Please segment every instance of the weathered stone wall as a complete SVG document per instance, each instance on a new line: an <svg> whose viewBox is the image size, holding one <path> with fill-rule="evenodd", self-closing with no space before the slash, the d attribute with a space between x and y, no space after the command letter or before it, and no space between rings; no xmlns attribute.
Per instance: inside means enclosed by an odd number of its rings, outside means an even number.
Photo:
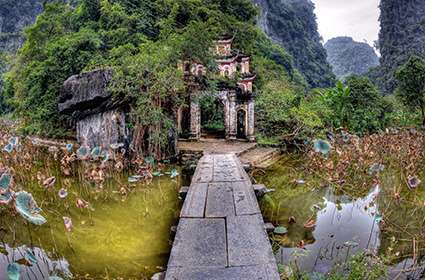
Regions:
<svg viewBox="0 0 425 280"><path fill-rule="evenodd" d="M77 122L77 136L78 142L82 145L91 147L98 146L109 148L111 144L117 144L121 143L125 145L129 144L129 132L126 126L125 113L119 110L111 110L109 111L89 116Z"/></svg>

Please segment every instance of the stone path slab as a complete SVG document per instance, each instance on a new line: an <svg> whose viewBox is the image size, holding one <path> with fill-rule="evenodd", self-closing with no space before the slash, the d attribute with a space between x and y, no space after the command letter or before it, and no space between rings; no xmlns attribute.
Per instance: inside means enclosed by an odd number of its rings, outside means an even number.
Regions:
<svg viewBox="0 0 425 280"><path fill-rule="evenodd" d="M166 274L166 280L234 280L238 279L251 280L279 280L276 263L266 231L252 184L236 155L232 154L211 154L205 156L200 160L184 203Z"/></svg>
<svg viewBox="0 0 425 280"><path fill-rule="evenodd" d="M224 219L194 219L184 218L180 220L173 246L172 253L169 260L168 267L225 267L227 264L226 227Z"/></svg>

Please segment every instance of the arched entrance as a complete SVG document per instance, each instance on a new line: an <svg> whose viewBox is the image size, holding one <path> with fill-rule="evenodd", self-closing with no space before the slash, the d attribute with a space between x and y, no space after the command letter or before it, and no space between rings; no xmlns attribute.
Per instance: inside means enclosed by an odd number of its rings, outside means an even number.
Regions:
<svg viewBox="0 0 425 280"><path fill-rule="evenodd" d="M241 109L237 111L237 138L242 139L246 139L246 131L247 115L245 110Z"/></svg>
<svg viewBox="0 0 425 280"><path fill-rule="evenodd" d="M211 95L207 95L200 99L201 119L201 133L203 138L225 138L225 127L224 104L220 99L215 96Z"/></svg>

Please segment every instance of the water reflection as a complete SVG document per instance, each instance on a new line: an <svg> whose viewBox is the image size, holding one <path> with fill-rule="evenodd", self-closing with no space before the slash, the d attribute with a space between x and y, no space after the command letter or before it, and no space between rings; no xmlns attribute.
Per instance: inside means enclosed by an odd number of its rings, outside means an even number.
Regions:
<svg viewBox="0 0 425 280"><path fill-rule="evenodd" d="M309 207L313 210L320 208L316 214L316 225L313 231L303 228L299 224L294 230L301 231L296 234L290 234L289 238L294 237L299 239L304 238L300 240L292 240L293 242L306 244L303 249L281 247L278 252L277 257L282 264L291 264L296 262L298 267L303 271L312 271L324 273L329 272L335 263L340 262L345 262L349 256L365 250L366 249L376 251L380 244L380 235L379 222L377 210L376 198L379 193L379 187L375 187L365 198L352 199L344 195L336 195L330 188L310 194L317 197L318 201L316 203L320 207ZM295 227L288 225L290 232Z"/></svg>
<svg viewBox="0 0 425 280"><path fill-rule="evenodd" d="M45 252L43 249L36 247L31 249L38 262L32 265L20 265L20 271L21 275L20 280L39 280L46 279L50 276L72 277L69 267L70 267L68 261L63 258L56 259L52 257L50 253ZM25 251L29 249L27 246L23 246L15 248L10 247L6 244L0 247L2 253L0 255L0 279L7 279L6 274L7 265L14 262L21 263L25 258Z"/></svg>
<svg viewBox="0 0 425 280"><path fill-rule="evenodd" d="M150 183L141 182L128 186L127 176L117 176L107 182L102 192L91 191L86 195L78 179L69 187L70 193L65 199L58 198L56 190L44 191L38 186L30 187L46 216L48 222L42 226L37 226L27 223L24 219L5 209L0 209L0 280L7 279L6 270L9 264L24 258L25 249L34 247L34 254L38 261L36 265L30 267L20 263L22 279L46 279L50 276L57 275L67 279L72 275L75 279L101 279L105 278L119 279L149 279L156 272L164 270L170 250L170 227L175 223L179 213L180 203L177 192L181 184L181 178L172 179L165 176L153 179ZM77 197L83 197L91 206L86 209L79 209L75 204ZM63 220L65 216L72 218L73 228L71 232L66 231ZM121 186L126 186L130 191L124 195L118 191ZM63 188L60 180L55 189ZM21 246L13 250L14 244Z"/></svg>

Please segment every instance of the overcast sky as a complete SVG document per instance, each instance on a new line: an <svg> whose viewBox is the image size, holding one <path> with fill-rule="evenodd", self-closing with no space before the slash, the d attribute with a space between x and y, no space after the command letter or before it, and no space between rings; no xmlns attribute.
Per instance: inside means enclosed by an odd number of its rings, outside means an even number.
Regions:
<svg viewBox="0 0 425 280"><path fill-rule="evenodd" d="M325 41L338 36L349 36L354 38L354 40L363 42L365 39L372 46L373 42L378 39L379 27L379 7L379 0L312 0L316 6L315 12L318 18L319 31Z"/></svg>

